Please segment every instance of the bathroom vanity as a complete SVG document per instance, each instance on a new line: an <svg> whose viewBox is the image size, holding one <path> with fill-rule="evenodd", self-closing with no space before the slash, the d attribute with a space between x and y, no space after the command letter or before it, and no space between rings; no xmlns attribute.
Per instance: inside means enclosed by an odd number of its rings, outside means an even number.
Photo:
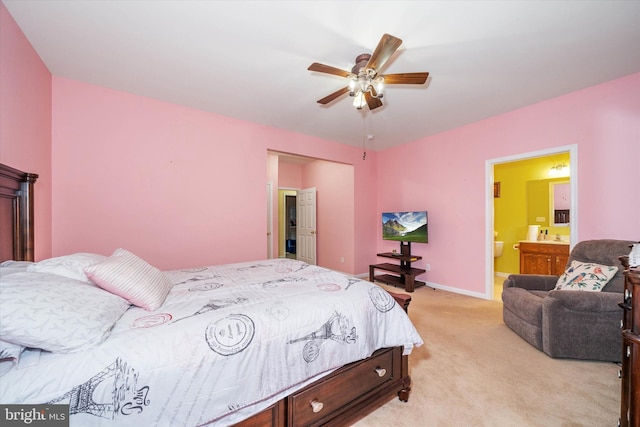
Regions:
<svg viewBox="0 0 640 427"><path fill-rule="evenodd" d="M543 241L519 241L520 263L520 274L562 275L565 269L569 256L569 242Z"/></svg>

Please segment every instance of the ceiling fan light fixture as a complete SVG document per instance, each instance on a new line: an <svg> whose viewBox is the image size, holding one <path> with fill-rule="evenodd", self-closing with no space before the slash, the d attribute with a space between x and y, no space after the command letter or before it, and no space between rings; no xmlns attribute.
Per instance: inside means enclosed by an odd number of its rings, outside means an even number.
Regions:
<svg viewBox="0 0 640 427"><path fill-rule="evenodd" d="M382 76L375 77L375 70L362 68L357 76L349 77L349 96L354 97L353 104L360 111L367 103L365 95L368 91L370 97L378 99L383 98L384 80Z"/></svg>
<svg viewBox="0 0 640 427"><path fill-rule="evenodd" d="M365 74L361 73L358 77L357 83L357 87L358 91L363 93L369 90L369 89L371 85L371 79Z"/></svg>
<svg viewBox="0 0 640 427"><path fill-rule="evenodd" d="M359 91L354 95L353 105L359 110L361 110L366 104L366 100L363 92Z"/></svg>
<svg viewBox="0 0 640 427"><path fill-rule="evenodd" d="M357 78L354 76L349 78L349 86L348 84L349 90L349 96L353 97L356 93Z"/></svg>
<svg viewBox="0 0 640 427"><path fill-rule="evenodd" d="M380 76L378 76L378 77L373 80L375 81L373 81L376 94L375 97L380 98L384 97L383 96L384 86L384 77Z"/></svg>
<svg viewBox="0 0 640 427"><path fill-rule="evenodd" d="M373 53L360 54L356 57L355 64L349 71L314 62L309 66L308 70L348 78L348 85L317 101L319 104L326 105L346 93L354 98L353 104L360 111L366 104L371 111L384 105L381 100L384 95L384 88L386 84L424 84L429 76L429 72L407 73L377 75L385 64L394 54L401 44L403 40L388 34L384 34Z"/></svg>

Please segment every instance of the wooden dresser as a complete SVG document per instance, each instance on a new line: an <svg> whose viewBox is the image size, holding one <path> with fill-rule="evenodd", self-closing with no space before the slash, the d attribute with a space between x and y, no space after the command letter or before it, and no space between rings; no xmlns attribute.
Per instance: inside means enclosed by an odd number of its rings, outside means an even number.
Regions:
<svg viewBox="0 0 640 427"><path fill-rule="evenodd" d="M619 258L625 268L625 282L624 301L620 304L623 309L622 330L622 365L620 376L622 380L621 401L621 407L619 425L625 427L640 427L640 268L630 268L627 255Z"/></svg>

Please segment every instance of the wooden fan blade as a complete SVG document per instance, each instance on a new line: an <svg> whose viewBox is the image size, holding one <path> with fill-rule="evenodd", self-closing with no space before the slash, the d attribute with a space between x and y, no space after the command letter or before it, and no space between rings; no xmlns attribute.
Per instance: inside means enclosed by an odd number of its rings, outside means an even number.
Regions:
<svg viewBox="0 0 640 427"><path fill-rule="evenodd" d="M406 73L390 74L384 75L384 84L424 84L429 76L429 72L420 72L416 73Z"/></svg>
<svg viewBox="0 0 640 427"><path fill-rule="evenodd" d="M330 102L344 94L348 92L349 92L349 87L347 86L317 101L317 103L323 104L324 105Z"/></svg>
<svg viewBox="0 0 640 427"><path fill-rule="evenodd" d="M308 68L308 70L335 75L343 77L348 77L353 73L323 64L317 63L312 63Z"/></svg>
<svg viewBox="0 0 640 427"><path fill-rule="evenodd" d="M365 99L370 110L380 107L383 105L380 99L373 97L368 91L363 95L365 95Z"/></svg>
<svg viewBox="0 0 640 427"><path fill-rule="evenodd" d="M402 40L388 34L384 34L374 52L368 62L366 68L370 68L378 71L382 67L398 48L401 44Z"/></svg>

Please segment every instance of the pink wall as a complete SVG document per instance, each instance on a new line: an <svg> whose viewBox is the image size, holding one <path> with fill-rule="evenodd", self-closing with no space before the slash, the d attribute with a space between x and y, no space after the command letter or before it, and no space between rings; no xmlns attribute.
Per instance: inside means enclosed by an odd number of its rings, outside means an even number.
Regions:
<svg viewBox="0 0 640 427"><path fill-rule="evenodd" d="M347 163L361 159L358 149L289 132L60 78L53 77L53 193L53 255L84 251L108 254L118 247L125 247L163 269L265 258L267 253L266 232L266 200L265 185L271 174L267 169L269 149ZM365 200L353 215L374 216L375 200ZM363 193L372 194L372 182L360 179L356 172L355 185ZM357 164L356 169L369 170L375 161L374 156L371 162ZM366 265L356 265L357 271L366 271ZM363 236L359 240L367 243L369 236Z"/></svg>
<svg viewBox="0 0 640 427"><path fill-rule="evenodd" d="M278 167L278 184L280 188L297 189L302 189L302 164L295 164L279 162Z"/></svg>
<svg viewBox="0 0 640 427"><path fill-rule="evenodd" d="M317 202L317 261L319 265L336 270L350 273L354 273L354 247L355 235L354 230L358 217L353 222L354 214L354 166L322 161L317 161L304 166L302 187L306 188L315 187Z"/></svg>
<svg viewBox="0 0 640 427"><path fill-rule="evenodd" d="M380 239L379 215L382 210L428 209L431 243L413 247L433 268L423 279L474 294L484 294L485 258L485 161L491 159L576 143L579 150L579 240L602 237L640 239L640 224L629 212L638 211L640 199L629 196L632 183L640 182L638 163L640 156L640 73L603 84L379 153L369 152L365 162L357 148L81 83L51 76L4 8L0 4L0 161L40 175L36 205L36 255L39 259L79 251L109 253L117 247L126 247L164 269L264 258L266 254L266 203L265 182L274 179L266 154L269 149L353 165L353 216L354 242L351 255L354 273L365 273L376 252L396 248Z"/></svg>
<svg viewBox="0 0 640 427"><path fill-rule="evenodd" d="M325 267L354 274L355 262L354 250L355 246L355 224L359 219L355 217L354 194L354 166L350 165L322 160L316 160L305 164L278 163L278 188L301 189L315 187L317 207L316 211L317 253L317 263ZM274 246L274 253L279 253Z"/></svg>
<svg viewBox="0 0 640 427"><path fill-rule="evenodd" d="M36 259L51 257L51 74L32 47L7 10L4 4L0 3L0 162L23 171L38 174L39 177L35 185L35 253Z"/></svg>
<svg viewBox="0 0 640 427"><path fill-rule="evenodd" d="M637 214L640 210L640 198L632 196L631 188L640 181L640 73L537 104L383 152L378 155L378 211L393 210L427 209L429 213L429 245L414 245L413 252L424 257L418 266L430 263L431 271L421 277L427 281L481 295L485 293L485 275L488 267L485 263L485 182L485 162L492 159L574 144L578 145L578 240L605 238L640 240L640 222ZM378 251L388 250L393 245L378 239Z"/></svg>

